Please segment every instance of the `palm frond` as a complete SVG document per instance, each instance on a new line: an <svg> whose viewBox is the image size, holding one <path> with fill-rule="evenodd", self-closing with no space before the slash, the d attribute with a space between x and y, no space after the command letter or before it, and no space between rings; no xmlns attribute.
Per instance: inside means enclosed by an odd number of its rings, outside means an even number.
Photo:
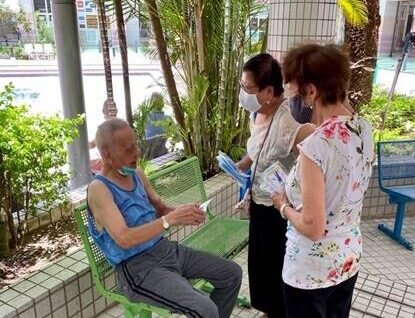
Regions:
<svg viewBox="0 0 415 318"><path fill-rule="evenodd" d="M114 16L115 14L114 4L113 0L102 0L104 1L105 13L108 16Z"/></svg>
<svg viewBox="0 0 415 318"><path fill-rule="evenodd" d="M189 120L193 121L196 120L199 115L200 106L206 95L208 90L209 84L208 80L204 76L198 75L194 79L194 85L188 93L186 97L183 97L183 105L188 109Z"/></svg>
<svg viewBox="0 0 415 318"><path fill-rule="evenodd" d="M125 16L125 20L126 22L132 18L137 17L135 18L142 19L146 19L146 16L142 14L142 10L143 6L142 1L138 0L122 0L123 11Z"/></svg>
<svg viewBox="0 0 415 318"><path fill-rule="evenodd" d="M337 2L344 15L346 22L350 24L355 27L363 26L368 23L368 13L366 3L364 0L338 0Z"/></svg>
<svg viewBox="0 0 415 318"><path fill-rule="evenodd" d="M143 21L147 21L148 17L145 10L145 6L142 1L138 0L122 0L122 10L124 14L124 18L125 22L126 22L133 18L137 18ZM104 0L105 10L106 15L111 17L115 20L115 15L114 0Z"/></svg>
<svg viewBox="0 0 415 318"><path fill-rule="evenodd" d="M155 47L147 46L141 46L140 49L144 56L145 56L151 59L157 59L158 57L158 52L156 48Z"/></svg>

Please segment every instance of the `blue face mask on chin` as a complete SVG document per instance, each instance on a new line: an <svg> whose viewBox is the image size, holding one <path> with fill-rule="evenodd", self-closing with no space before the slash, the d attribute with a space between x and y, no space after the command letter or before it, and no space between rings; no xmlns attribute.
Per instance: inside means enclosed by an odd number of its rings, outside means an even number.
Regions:
<svg viewBox="0 0 415 318"><path fill-rule="evenodd" d="M127 176L131 176L135 174L136 174L136 169L135 169L127 166L123 166L122 168L118 170L119 174L125 177Z"/></svg>
<svg viewBox="0 0 415 318"><path fill-rule="evenodd" d="M301 95L296 95L292 97L290 97L288 102L289 104L290 110L293 117L297 122L302 124L309 123L311 122L312 116L312 108L310 107L305 106L304 103L303 99Z"/></svg>

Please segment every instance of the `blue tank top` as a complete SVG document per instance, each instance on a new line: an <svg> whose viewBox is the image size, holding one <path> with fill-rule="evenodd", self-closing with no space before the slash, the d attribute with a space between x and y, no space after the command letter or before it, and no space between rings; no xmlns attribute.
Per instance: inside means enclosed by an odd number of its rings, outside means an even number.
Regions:
<svg viewBox="0 0 415 318"><path fill-rule="evenodd" d="M136 227L156 220L156 211L150 202L143 186L137 174L133 175L134 185L134 189L130 191L125 190L121 188L101 175L98 174L94 177L106 185L112 194L115 203L123 216L128 227ZM149 249L162 239L162 235L159 235L143 243L125 250L117 244L108 233L105 228L101 231L96 230L95 222L91 211L88 205L88 230L94 241L101 250L111 265L115 266L125 260L141 253Z"/></svg>

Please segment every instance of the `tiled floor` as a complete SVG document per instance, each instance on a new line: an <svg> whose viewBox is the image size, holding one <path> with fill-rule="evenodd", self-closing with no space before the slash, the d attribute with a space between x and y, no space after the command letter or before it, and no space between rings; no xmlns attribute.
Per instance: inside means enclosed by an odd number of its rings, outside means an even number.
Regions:
<svg viewBox="0 0 415 318"><path fill-rule="evenodd" d="M362 222L362 232L364 235L364 245L362 267L362 271L380 278L385 278L393 281L402 283L410 286L415 287L415 251L410 251L400 245L395 241L392 240L382 232L377 229L378 223L385 223L393 229L394 219L375 219ZM415 245L415 217L408 217L404 219L403 236Z"/></svg>
<svg viewBox="0 0 415 318"><path fill-rule="evenodd" d="M390 239L377 229L377 224L383 222L393 226L393 219L363 220L362 227L362 232L364 236L364 254L362 262L362 268L356 285L350 318L371 318L375 317L388 318L415 318L415 251L409 251ZM247 273L247 250L245 249L235 260L240 264L244 272L244 277L241 290L244 294L249 295ZM405 219L403 234L406 238L415 243L415 217L410 217ZM252 318L259 317L260 313L253 309L243 309L239 307L235 307L232 318ZM100 318L120 318L124 316L120 306L115 306L97 317Z"/></svg>

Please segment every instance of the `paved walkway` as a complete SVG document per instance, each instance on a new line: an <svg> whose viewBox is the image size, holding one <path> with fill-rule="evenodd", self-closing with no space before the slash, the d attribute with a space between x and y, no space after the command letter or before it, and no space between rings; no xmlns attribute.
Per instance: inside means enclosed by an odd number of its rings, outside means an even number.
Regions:
<svg viewBox="0 0 415 318"><path fill-rule="evenodd" d="M62 107L60 85L58 71L57 60L38 61L4 60L0 59L0 88L13 81L15 87L15 91L18 102L32 104L32 111L46 115L62 114ZM99 123L103 122L102 105L106 97L105 81L102 57L98 52L88 52L82 53L83 82L88 135L92 139ZM163 75L158 60L147 59L143 54L129 50L129 66L132 110L135 111L140 103L154 91L162 91L164 83ZM125 103L121 61L118 53L115 58L111 57L113 80L114 98L119 111L117 115L121 118L125 118ZM379 69L376 74L375 83L388 89L392 82L397 61L397 58L386 58L379 58ZM415 59L411 58L408 62L407 71L400 74L396 89L397 92L415 96L415 88L413 84L415 79ZM172 114L172 109L167 107L167 114ZM183 85L179 85L179 90L183 89Z"/></svg>
<svg viewBox="0 0 415 318"><path fill-rule="evenodd" d="M377 63L377 69L375 74L374 83L386 89L387 91L391 87L395 73L398 59L402 56L396 56L392 57L379 57ZM396 87L396 92L410 96L415 96L415 87L413 84L415 77L415 58L412 57L407 59L406 68L401 70Z"/></svg>
<svg viewBox="0 0 415 318"><path fill-rule="evenodd" d="M364 239L364 254L362 262L362 268L356 285L350 318L371 318L375 317L390 318L415 318L415 255L413 251L409 251L387 237L377 229L377 223L382 222L392 225L393 219L374 219L363 221L362 228ZM247 248L235 260L242 267L244 274L241 291L249 296L249 290L247 272ZM253 309L246 309L235 307L232 318L251 318L258 317L262 314ZM410 217L405 219L404 234L409 240L415 242L415 217ZM116 306L98 316L98 318L119 318L124 317L121 306Z"/></svg>

